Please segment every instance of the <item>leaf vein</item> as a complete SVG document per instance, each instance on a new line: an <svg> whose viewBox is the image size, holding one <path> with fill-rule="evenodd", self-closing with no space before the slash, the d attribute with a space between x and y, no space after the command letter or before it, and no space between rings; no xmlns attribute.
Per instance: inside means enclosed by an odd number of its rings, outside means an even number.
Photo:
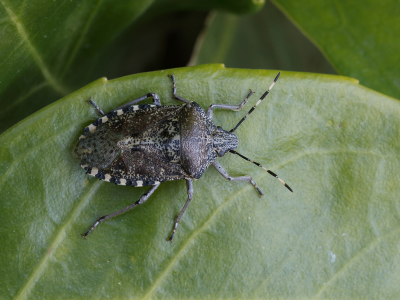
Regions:
<svg viewBox="0 0 400 300"><path fill-rule="evenodd" d="M192 232L192 234L188 237L183 245L170 262L165 269L158 277L154 282L152 286L146 294L141 299L148 299L151 295L161 284L162 280L166 277L168 272L172 269L176 262L181 258L185 251L189 246L191 242L211 224L219 213L221 211L230 204L231 200L244 191L250 188L250 185L243 185L243 188L240 189L235 193L231 195L226 199L222 205L221 205L214 211L210 215L205 221L202 226Z"/></svg>
<svg viewBox="0 0 400 300"><path fill-rule="evenodd" d="M7 6L4 0L0 0L0 4L4 7L10 19L16 28L19 35L24 42L27 48L42 74L45 79L55 91L62 95L68 94L67 90L62 84L57 81L51 73L38 52L30 40L26 31L24 27L16 15L11 8Z"/></svg>
<svg viewBox="0 0 400 300"><path fill-rule="evenodd" d="M81 31L80 35L65 65L64 70L62 73L61 77L63 77L67 71L75 57L76 57L78 51L81 47L83 42L83 40L86 35L93 20L95 15L96 15L104 0L99 0L96 5L96 6L92 11L90 15L87 19L86 23Z"/></svg>
<svg viewBox="0 0 400 300"><path fill-rule="evenodd" d="M15 298L20 299L26 298L29 293L40 278L49 261L54 254L58 247L66 236L66 232L68 228L71 224L81 212L86 205L93 194L97 189L100 185L100 181L96 181L88 191L82 198L80 202L72 212L69 218L63 224L60 228L53 241L49 246L48 249L42 257L40 261L29 277L27 281L20 290Z"/></svg>
<svg viewBox="0 0 400 300"><path fill-rule="evenodd" d="M10 105L7 106L0 111L0 116L2 116L7 115L10 110L19 104L24 101L29 97L37 92L43 88L49 85L50 84L46 81L43 81L43 82L35 86L34 86L27 92L14 101L13 102L9 102Z"/></svg>

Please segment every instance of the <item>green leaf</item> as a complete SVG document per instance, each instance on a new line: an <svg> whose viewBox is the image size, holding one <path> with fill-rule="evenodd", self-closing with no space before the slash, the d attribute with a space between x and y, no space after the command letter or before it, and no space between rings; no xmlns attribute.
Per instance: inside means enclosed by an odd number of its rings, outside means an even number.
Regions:
<svg viewBox="0 0 400 300"><path fill-rule="evenodd" d="M248 13L255 12L261 9L265 3L265 0L204 0L200 1L196 0L157 0L154 5L152 9L153 10L165 12L167 11L171 11L171 7L175 10L185 11L190 10L202 10L206 11L211 9L215 9L227 11L238 14L244 14Z"/></svg>
<svg viewBox="0 0 400 300"><path fill-rule="evenodd" d="M197 30L194 34L189 28L197 28L199 24L203 25L203 17L199 18L199 13L182 25L186 17L175 16L176 21L159 16L166 13L183 9L205 9L218 8L243 13L261 8L263 1L247 0L223 1L204 1L200 6L197 1L158 1L153 5L154 0L124 0L120 1L104 0L44 1L37 0L25 1L0 0L0 71L0 132L41 108L102 76L117 77L137 72L132 66L140 66L139 70L159 69L163 67L153 65L165 57L166 36L183 34L185 40L191 42L197 34ZM186 49L182 44L174 41L176 46ZM185 38L185 31L189 33L192 38ZM181 54L179 49L175 52L180 56L186 57ZM133 60L141 63L132 64Z"/></svg>
<svg viewBox="0 0 400 300"><path fill-rule="evenodd" d="M16 122L57 99L70 93L88 82L87 77L93 80L90 73L91 68L96 62L98 52L114 38L123 29L144 12L153 1L149 0L127 1L93 0L83 1L14 1L0 0L0 30L1 34L0 51L2 58L0 62L0 96L2 108L0 115L0 128L3 130Z"/></svg>
<svg viewBox="0 0 400 300"><path fill-rule="evenodd" d="M399 33L400 29L400 5L395 1L386 0L377 2L372 0L364 1L347 1L343 0L331 1L306 1L284 0L273 0L288 16L321 50L339 73L359 79L361 84L399 99L400 95L400 75L399 71L400 59L399 53L400 49Z"/></svg>
<svg viewBox="0 0 400 300"><path fill-rule="evenodd" d="M163 104L180 104L171 98L172 86L167 74L175 73L178 94L199 103L204 109L212 103L239 104L251 88L256 92L242 112L218 110L213 114L215 123L229 130L241 119L268 87L277 71L226 69L219 64L194 67L139 74L108 81L100 79L32 115L0 136L0 235L1 295L5 298L25 299L152 298L172 299L181 298L394 298L399 294L400 258L398 249L400 241L399 201L400 103L396 100L365 88L352 79L339 76L284 72L269 95L236 131L240 141L238 151L276 172L294 189L292 194L269 174L236 156L228 154L219 160L232 176L251 175L265 194L261 199L249 182L227 182L212 166L194 185L194 198L183 218L172 244L165 241L172 228L174 218L183 206L187 196L184 181L164 182L145 204L102 224L85 240L81 236L99 217L120 209L136 201L147 189L118 186L87 176L72 153L83 128L99 117L86 100L91 96L104 111L108 111L134 98L150 92L158 93Z"/></svg>
<svg viewBox="0 0 400 300"><path fill-rule="evenodd" d="M267 2L259 13L245 16L239 16L225 12L218 12L208 18L209 27L198 40L196 50L192 57L191 64L218 63L224 63L227 67L243 68L270 69L315 72L331 74L336 74L334 70L317 48L271 3Z"/></svg>

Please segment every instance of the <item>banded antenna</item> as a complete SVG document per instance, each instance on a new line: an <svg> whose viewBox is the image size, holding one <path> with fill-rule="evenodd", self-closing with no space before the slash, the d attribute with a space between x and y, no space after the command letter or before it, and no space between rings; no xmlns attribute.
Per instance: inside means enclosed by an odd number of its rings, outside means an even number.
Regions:
<svg viewBox="0 0 400 300"><path fill-rule="evenodd" d="M229 150L229 152L235 154L248 161L263 169L268 172L268 173L276 178L288 189L292 192L294 191L282 180L282 179L278 177L279 176L270 170L264 167L260 164L251 160L248 158L233 150Z"/></svg>
<svg viewBox="0 0 400 300"><path fill-rule="evenodd" d="M282 72L279 72L272 83L269 88L261 97L257 102L249 111L239 122L230 132L234 132L242 123L255 109L261 102L269 93L270 92L277 81L281 73Z"/></svg>
<svg viewBox="0 0 400 300"><path fill-rule="evenodd" d="M255 109L261 102L269 93L270 92L277 81L281 73L282 72L279 72L272 83L269 88L261 97L257 102L249 111L239 122L230 132L234 132L242 123ZM229 152L233 153L263 169L276 178L289 190L292 192L294 191L276 174L270 170L264 167L260 164L251 160L248 158L237 152L233 150L229 150Z"/></svg>

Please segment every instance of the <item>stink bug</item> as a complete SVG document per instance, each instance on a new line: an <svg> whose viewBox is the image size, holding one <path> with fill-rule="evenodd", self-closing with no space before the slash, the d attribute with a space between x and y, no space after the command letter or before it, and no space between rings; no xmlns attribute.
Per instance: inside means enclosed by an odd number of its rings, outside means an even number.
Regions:
<svg viewBox="0 0 400 300"><path fill-rule="evenodd" d="M217 108L240 111L253 93L252 90L240 105L212 104L206 112L195 102L187 100L177 95L174 75L169 75L173 84L173 97L185 104L179 105L168 105L162 106L158 95L154 93L149 93L128 103L106 114L90 99L89 101L102 116L92 124L85 128L74 151L81 160L81 167L87 170L87 174L94 176L102 180L121 185L127 185L135 187L152 186L139 200L127 207L98 219L90 229L82 236L86 237L102 222L125 212L145 202L163 181L186 180L188 198L180 213L176 218L172 232L167 240L172 241L178 225L193 196L193 180L199 179L211 163L225 179L232 181L248 181L254 186L260 196L264 195L250 176L231 177L216 159L223 156L228 152L235 154L265 170L271 175L275 177L287 188L292 192L291 188L273 172L235 151L239 143L238 137L233 133L247 117L267 95L279 78L280 71L267 91L261 97L257 102L232 130L226 131L212 122L213 110ZM150 97L154 100L152 105L133 105L136 103Z"/></svg>

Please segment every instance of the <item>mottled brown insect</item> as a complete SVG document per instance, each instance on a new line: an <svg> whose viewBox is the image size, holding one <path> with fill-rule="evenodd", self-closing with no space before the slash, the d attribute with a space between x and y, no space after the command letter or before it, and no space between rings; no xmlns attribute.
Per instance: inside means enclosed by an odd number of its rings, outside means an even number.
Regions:
<svg viewBox="0 0 400 300"><path fill-rule="evenodd" d="M174 76L170 74L173 84L173 97L185 104L179 105L168 105L162 106L158 95L154 93L149 93L122 106L106 114L91 100L88 100L98 111L103 116L84 129L75 150L76 155L81 159L81 165L89 174L102 180L121 185L127 185L136 187L147 186L152 186L140 199L131 205L118 211L98 219L92 227L84 235L85 239L101 222L127 211L134 207L144 203L163 181L186 180L188 198L183 208L175 220L175 225L167 241L172 241L178 225L193 196L193 180L199 179L211 163L223 177L231 181L248 181L255 187L260 196L264 195L250 176L231 177L216 159L228 152L238 155L262 168L275 177L292 192L291 188L274 173L233 150L237 148L239 141L234 132L238 127L255 108L267 95L279 78L280 72L269 88L251 109L232 130L226 131L212 122L213 109L218 108L240 111L253 93L252 90L240 105L233 105L215 104L210 106L206 112L195 102L187 100L177 95ZM154 100L152 105L133 105L136 103L150 97Z"/></svg>

